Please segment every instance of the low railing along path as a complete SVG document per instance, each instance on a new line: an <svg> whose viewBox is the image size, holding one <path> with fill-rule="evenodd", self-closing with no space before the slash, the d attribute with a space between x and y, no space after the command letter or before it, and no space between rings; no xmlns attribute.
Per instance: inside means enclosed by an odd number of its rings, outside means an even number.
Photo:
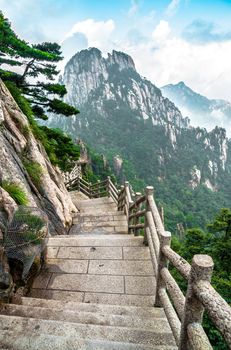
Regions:
<svg viewBox="0 0 231 350"><path fill-rule="evenodd" d="M83 179L77 178L66 185L70 189L76 189L83 192L91 198L96 198L105 195L112 197L117 206L119 211L123 211L126 216L128 224L128 232L132 233L136 236L143 235L143 240L144 244L149 246L154 271L156 279L155 302L155 306L163 307L179 350L185 350L189 349L196 350L207 350L212 349L212 347L202 325L204 311L206 311L215 326L220 332L231 349L231 308L222 297L218 294L210 283L213 269L213 261L211 257L207 255L194 255L191 265L171 248L171 232L165 231L163 219L163 209L160 214L154 199L154 191L153 187L147 186L145 194L137 193L133 197L129 183L127 182L118 190L109 177L107 179L92 185L88 183ZM187 291L185 296L168 268L170 262L187 282Z"/></svg>

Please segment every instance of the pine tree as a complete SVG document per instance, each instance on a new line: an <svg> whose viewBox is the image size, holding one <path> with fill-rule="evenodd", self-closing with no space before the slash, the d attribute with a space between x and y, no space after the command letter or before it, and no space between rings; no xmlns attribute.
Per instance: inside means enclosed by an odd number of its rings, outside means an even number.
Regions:
<svg viewBox="0 0 231 350"><path fill-rule="evenodd" d="M44 42L44 43L31 46L23 40L19 39L12 29L10 23L0 11L0 66L7 65L8 69L0 69L0 77L4 80L13 81L23 94L30 101L35 116L42 119L47 119L46 112L51 112L61 114L68 116L79 113L77 109L62 101L61 98L67 93L65 86L57 83L53 83L59 72L55 65L62 59L60 47L57 43ZM15 66L19 66L20 73L13 72Z"/></svg>

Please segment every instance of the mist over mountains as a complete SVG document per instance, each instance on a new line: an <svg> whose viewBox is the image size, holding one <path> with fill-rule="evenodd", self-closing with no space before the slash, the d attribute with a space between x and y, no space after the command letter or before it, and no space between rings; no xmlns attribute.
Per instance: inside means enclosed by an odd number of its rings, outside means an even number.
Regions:
<svg viewBox="0 0 231 350"><path fill-rule="evenodd" d="M231 137L231 103L227 101L219 99L210 99L197 93L190 88L183 82L179 82L178 84L169 84L162 87L161 90L164 96L168 98L179 108L181 112L185 117L188 116L192 125L196 127L197 126L204 127L208 130L211 130L217 126L225 128L228 136Z"/></svg>

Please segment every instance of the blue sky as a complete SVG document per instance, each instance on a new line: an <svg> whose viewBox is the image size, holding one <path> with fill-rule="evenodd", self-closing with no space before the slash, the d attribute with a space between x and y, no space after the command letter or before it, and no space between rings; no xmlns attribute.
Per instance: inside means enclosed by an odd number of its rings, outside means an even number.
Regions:
<svg viewBox="0 0 231 350"><path fill-rule="evenodd" d="M158 86L184 81L195 90L211 98L224 98L230 100L231 82L231 0L200 1L194 0L118 0L111 1L73 0L0 0L0 8L10 20L14 29L21 37L30 42L49 41L57 41L62 44L66 62L78 50L91 46L96 46L105 54L113 49L124 51L133 57L138 71Z"/></svg>

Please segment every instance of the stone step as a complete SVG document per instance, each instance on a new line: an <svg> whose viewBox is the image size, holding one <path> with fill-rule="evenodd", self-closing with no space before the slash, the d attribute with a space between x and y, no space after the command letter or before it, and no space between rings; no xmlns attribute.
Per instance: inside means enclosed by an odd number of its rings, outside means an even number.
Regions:
<svg viewBox="0 0 231 350"><path fill-rule="evenodd" d="M102 201L97 203L86 201L82 201L84 202L78 202L78 207L81 211L82 209L84 210L89 208L90 209L99 208L116 209L117 211L117 207L116 204L112 201L107 203Z"/></svg>
<svg viewBox="0 0 231 350"><path fill-rule="evenodd" d="M78 207L81 208L97 208L101 207L112 208L116 208L117 210L117 205L111 200L106 201L102 201L102 200L97 202L93 200L87 201L89 200L85 200L85 201L78 202Z"/></svg>
<svg viewBox="0 0 231 350"><path fill-rule="evenodd" d="M66 322L85 324L89 324L105 326L117 326L121 327L134 328L146 330L157 332L171 332L170 328L166 318L141 318L134 315L130 316L105 314L101 313L77 311L78 310L67 310L52 308L47 308L31 306L19 305L12 304L3 305L0 309L0 313L3 315L14 316L26 317L38 319L50 320L54 320Z"/></svg>
<svg viewBox="0 0 231 350"><path fill-rule="evenodd" d="M88 228L97 227L124 227L124 226L128 228L128 225L126 221L124 219L124 223L122 220L103 221L99 220L94 220L96 221L87 221L82 223L81 226L84 227Z"/></svg>
<svg viewBox="0 0 231 350"><path fill-rule="evenodd" d="M126 235L122 234L118 234L110 235L109 239L108 237L95 237L95 235L91 234L87 234L83 237L85 238L90 239L99 239L100 241L104 238L106 239L104 240L117 240L121 239L126 241L129 240L133 240L133 239L137 240L138 237L138 241L139 240L144 238L141 236L134 236L134 234L128 234ZM49 240L60 239L64 238L64 239L68 240L74 238L72 239L78 240L84 238L82 237L80 238L76 237L76 235L66 234L64 235L58 235L50 237Z"/></svg>
<svg viewBox="0 0 231 350"><path fill-rule="evenodd" d="M87 225L73 225L70 231L70 234L73 235L84 234L88 233L100 235L106 234L104 235L111 234L120 233L124 234L128 234L128 227L123 225L110 227L110 226L103 225L99 226Z"/></svg>
<svg viewBox="0 0 231 350"><path fill-rule="evenodd" d="M105 246L108 247L139 246L143 246L143 237L139 236L140 237L135 237L132 235L119 235L113 235L108 236L102 235L97 236L93 235L90 235L82 237L74 236L58 236L49 238L47 246L59 247L63 246L64 247L78 247L84 246L97 247L101 247Z"/></svg>
<svg viewBox="0 0 231 350"><path fill-rule="evenodd" d="M100 252L96 258L92 255L90 261L87 260L87 258L91 252L87 252L88 256L83 255L83 252L79 252L78 259L64 258L48 258L46 261L46 272L57 273L84 274L88 273L89 274L114 275L131 276L153 276L153 266L151 260L110 260L110 256L106 254L106 261ZM96 259L100 257L105 260Z"/></svg>
<svg viewBox="0 0 231 350"><path fill-rule="evenodd" d="M97 216L91 215L86 215L82 216L80 214L78 218L78 216L75 216L73 219L73 223L79 219L79 221L86 222L90 222L99 221L103 222L112 221L125 221L127 224L127 220L126 217L123 213L117 212L116 215L101 215Z"/></svg>
<svg viewBox="0 0 231 350"><path fill-rule="evenodd" d="M12 337L17 336L17 337L21 334L26 334L27 337L44 334L55 336L59 336L64 334L69 337L78 337L82 339L100 340L107 341L123 342L146 345L162 345L175 346L175 342L172 335L171 331L154 331L122 327L104 326L88 324L80 324L60 321L36 319L26 317L14 316L0 315L0 329L2 329L0 341L6 341L12 339Z"/></svg>
<svg viewBox="0 0 231 350"><path fill-rule="evenodd" d="M113 234L117 233L122 234L128 234L128 227L126 226L105 226L107 225L103 226L103 225L98 227L98 226L95 227L84 225L81 228L80 233L94 233L94 232L98 234L106 234L108 233ZM69 231L73 234L78 231L74 231L74 229L71 231Z"/></svg>
<svg viewBox="0 0 231 350"><path fill-rule="evenodd" d="M86 218L79 218L81 217L75 218L73 220L73 224L75 225L79 225L98 226L117 226L121 225L128 226L127 220L123 217L121 216L116 217L116 215L113 219L113 216L103 216L105 217L100 216L102 217Z"/></svg>
<svg viewBox="0 0 231 350"><path fill-rule="evenodd" d="M89 205L95 205L93 206L104 204L112 204L116 205L116 204L112 198L110 197L102 197L98 198L86 199L78 202L80 206Z"/></svg>
<svg viewBox="0 0 231 350"><path fill-rule="evenodd" d="M39 289L64 290L68 291L77 292L103 293L116 294L133 294L143 296L151 296L155 294L156 283L154 276L133 276L111 275L88 274L72 273L53 273L42 271L34 282L32 288Z"/></svg>
<svg viewBox="0 0 231 350"><path fill-rule="evenodd" d="M89 199L87 200L91 199L83 193L79 191L75 190L76 191L69 191L69 193L72 199L78 200L80 201L85 200Z"/></svg>
<svg viewBox="0 0 231 350"><path fill-rule="evenodd" d="M126 217L123 211L118 211L117 209L117 211L112 213L112 214L103 213L98 215L82 213L81 212L75 213L73 214L73 218L79 217L82 218L86 219L86 221L91 221L92 218L98 219L99 217L103 219L106 217L107 218L108 216L114 218L112 219L120 220L120 217L122 217L126 219Z"/></svg>
<svg viewBox="0 0 231 350"><path fill-rule="evenodd" d="M99 293L93 292L83 292L52 289L47 290L40 288L36 288L30 290L30 297L35 298L46 299L50 299L74 302L82 302L87 304L90 303L99 304L103 304L111 306L116 305L124 306L145 307L153 307L156 298L152 295L122 294Z"/></svg>
<svg viewBox="0 0 231 350"><path fill-rule="evenodd" d="M117 211L115 208L101 207L96 207L98 208L90 207L92 208L87 208L81 209L81 213L85 214L86 215L116 215Z"/></svg>
<svg viewBox="0 0 231 350"><path fill-rule="evenodd" d="M103 314L127 316L133 316L145 318L166 318L163 308L146 307L126 306L105 304L83 303L79 302L67 301L65 297L61 300L47 299L43 299L26 297L22 297L21 300L22 305L29 306L45 308L53 308L57 310L70 310L74 311L83 312L99 313Z"/></svg>
<svg viewBox="0 0 231 350"><path fill-rule="evenodd" d="M80 339L79 337L73 336L71 338L67 336L63 336L43 335L45 334L37 335L33 335L14 334L10 337L7 331L3 331L0 336L1 350L8 350L6 349L15 350L53 350L51 349L60 350L177 350L177 347L171 346L151 346L139 344L139 345L129 343L115 342L106 341L100 340L96 340Z"/></svg>

